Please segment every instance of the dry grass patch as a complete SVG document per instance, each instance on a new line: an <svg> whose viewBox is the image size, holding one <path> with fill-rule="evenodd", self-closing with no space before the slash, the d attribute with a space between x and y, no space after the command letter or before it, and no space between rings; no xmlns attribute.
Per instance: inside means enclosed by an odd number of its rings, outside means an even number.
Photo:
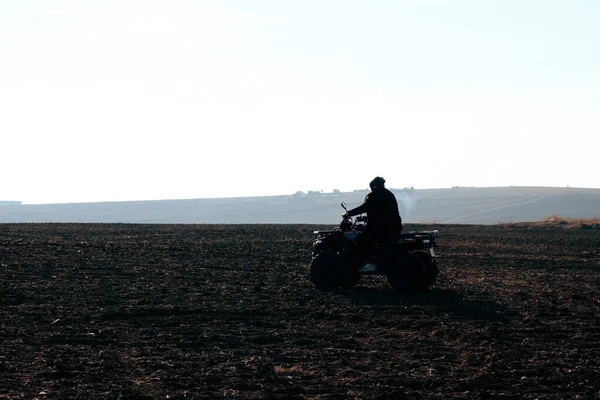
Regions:
<svg viewBox="0 0 600 400"><path fill-rule="evenodd" d="M528 222L512 223L508 224L504 223L500 224L506 226L533 227L557 227L581 229L600 229L600 218L564 218L553 214L542 221Z"/></svg>

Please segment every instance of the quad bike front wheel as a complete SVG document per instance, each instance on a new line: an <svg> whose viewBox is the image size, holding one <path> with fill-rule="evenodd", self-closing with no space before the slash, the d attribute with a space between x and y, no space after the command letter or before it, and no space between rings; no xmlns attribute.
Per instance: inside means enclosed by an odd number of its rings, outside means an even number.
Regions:
<svg viewBox="0 0 600 400"><path fill-rule="evenodd" d="M330 289L336 287L338 284L340 279L342 267L342 261L337 252L330 250L326 250L319 253L314 257L310 265L310 271L311 279L317 288L322 289Z"/></svg>

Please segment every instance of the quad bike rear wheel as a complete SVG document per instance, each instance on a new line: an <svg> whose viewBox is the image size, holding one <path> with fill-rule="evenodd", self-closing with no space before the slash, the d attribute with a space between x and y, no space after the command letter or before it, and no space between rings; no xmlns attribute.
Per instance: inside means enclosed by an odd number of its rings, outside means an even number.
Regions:
<svg viewBox="0 0 600 400"><path fill-rule="evenodd" d="M437 278L437 265L433 259L427 254L423 252L417 251L408 253L398 253L392 258L386 273L388 281L394 290L409 292L415 292L425 290L435 283Z"/></svg>
<svg viewBox="0 0 600 400"><path fill-rule="evenodd" d="M436 260L429 255L423 252L418 252L419 256L422 257L427 269L427 275L426 284L423 290L428 288L436 283L439 272L438 266Z"/></svg>

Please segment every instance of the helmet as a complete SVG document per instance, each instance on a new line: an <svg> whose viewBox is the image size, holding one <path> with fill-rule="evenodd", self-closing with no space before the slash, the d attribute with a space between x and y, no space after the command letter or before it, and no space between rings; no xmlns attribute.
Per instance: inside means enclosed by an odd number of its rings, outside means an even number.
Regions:
<svg viewBox="0 0 600 400"><path fill-rule="evenodd" d="M369 185L372 191L373 190L385 187L384 186L385 182L385 181L383 178L378 176L379 177L376 177L371 181Z"/></svg>

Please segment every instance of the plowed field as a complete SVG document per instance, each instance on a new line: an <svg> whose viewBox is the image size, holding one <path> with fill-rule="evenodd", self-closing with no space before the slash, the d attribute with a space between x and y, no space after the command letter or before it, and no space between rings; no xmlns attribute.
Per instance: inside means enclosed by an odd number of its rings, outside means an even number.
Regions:
<svg viewBox="0 0 600 400"><path fill-rule="evenodd" d="M384 277L364 277L354 290L320 291L314 288L307 273L314 225L206 225L0 224L0 398L158 399L173 398L316 398L320 399L389 398L532 398L546 399L600 397L600 230L487 226L414 226L407 229L439 229L439 283L425 293L409 295L392 291Z"/></svg>

